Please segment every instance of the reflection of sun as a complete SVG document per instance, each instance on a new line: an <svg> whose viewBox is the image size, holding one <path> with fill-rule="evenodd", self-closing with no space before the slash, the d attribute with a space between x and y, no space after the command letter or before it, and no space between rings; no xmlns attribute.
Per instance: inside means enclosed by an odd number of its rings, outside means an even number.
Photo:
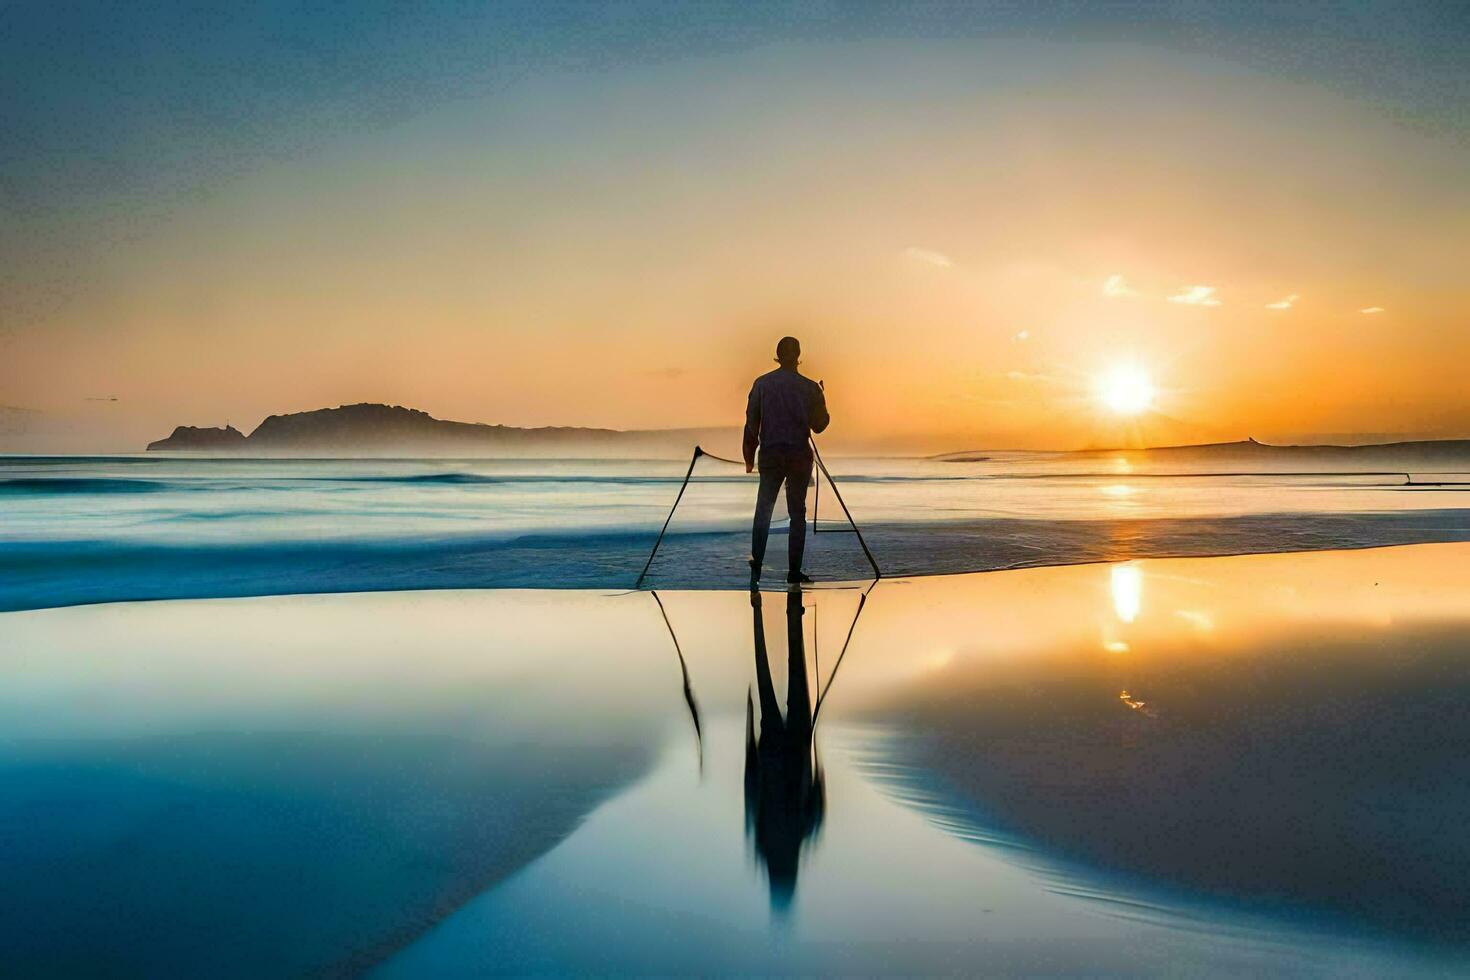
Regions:
<svg viewBox="0 0 1470 980"><path fill-rule="evenodd" d="M1103 405L1118 415L1137 415L1151 408L1157 391L1146 373L1139 366L1126 364L1115 366L1097 379L1097 394Z"/></svg>
<svg viewBox="0 0 1470 980"><path fill-rule="evenodd" d="M1110 582L1114 608L1117 618L1124 623L1133 623L1137 618L1141 610L1142 596L1142 574L1138 565L1131 562L1112 566L1110 573Z"/></svg>

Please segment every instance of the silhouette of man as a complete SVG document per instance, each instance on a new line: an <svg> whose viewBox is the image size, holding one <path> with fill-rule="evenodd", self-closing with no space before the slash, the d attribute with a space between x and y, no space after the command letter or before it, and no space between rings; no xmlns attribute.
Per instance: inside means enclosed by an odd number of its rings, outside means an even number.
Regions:
<svg viewBox="0 0 1470 980"><path fill-rule="evenodd" d="M747 474L755 469L758 447L760 480L753 522L750 563L751 585L758 586L775 501L784 482L790 523L788 535L788 583L794 584L812 581L802 571L806 525L806 497L814 466L810 437L825 430L830 422L822 386L797 372L801 350L799 340L789 336L780 339L775 353L779 368L756 378L749 395L743 447Z"/></svg>
<svg viewBox="0 0 1470 980"><path fill-rule="evenodd" d="M760 592L752 592L757 689L760 708L758 737L752 700L748 691L745 763L746 831L752 835L756 851L767 870L772 908L782 912L789 908L795 890L802 847L820 829L825 813L825 781L814 744L814 708L811 700L804 645L802 594L798 589L787 594L787 703L784 718L778 705L766 648Z"/></svg>

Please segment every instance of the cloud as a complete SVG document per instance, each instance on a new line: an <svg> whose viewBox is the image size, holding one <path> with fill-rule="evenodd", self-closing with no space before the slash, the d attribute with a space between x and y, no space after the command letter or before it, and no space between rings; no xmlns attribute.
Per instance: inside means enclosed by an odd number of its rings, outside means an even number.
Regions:
<svg viewBox="0 0 1470 980"><path fill-rule="evenodd" d="M1215 287L1200 285L1184 286L1179 294L1169 297L1169 302L1190 305L1213 307L1221 305L1221 301L1215 296L1217 291Z"/></svg>
<svg viewBox="0 0 1470 980"><path fill-rule="evenodd" d="M1104 282L1102 288L1103 295L1111 297L1133 297L1139 294L1129 286L1123 276L1116 274L1112 274Z"/></svg>
<svg viewBox="0 0 1470 980"><path fill-rule="evenodd" d="M1377 306L1371 306L1362 308L1358 311L1362 314L1378 314L1384 312L1384 308Z"/></svg>
<svg viewBox="0 0 1470 980"><path fill-rule="evenodd" d="M1264 308L1275 310L1287 310L1292 309L1295 304L1300 298L1299 294L1291 294L1275 302L1266 304Z"/></svg>
<svg viewBox="0 0 1470 980"><path fill-rule="evenodd" d="M1042 373L1031 373L1018 370L1012 370L1007 372L1006 377L1010 380L1025 383L1036 383L1045 384L1050 383L1054 380L1053 376Z"/></svg>
<svg viewBox="0 0 1470 980"><path fill-rule="evenodd" d="M938 251L911 246L904 250L903 255L911 260L943 268L952 268L955 264L950 257Z"/></svg>
<svg viewBox="0 0 1470 980"><path fill-rule="evenodd" d="M1017 342L1022 342L1027 341L1030 337L1030 332L1026 329L1022 329L1015 334L1012 339Z"/></svg>

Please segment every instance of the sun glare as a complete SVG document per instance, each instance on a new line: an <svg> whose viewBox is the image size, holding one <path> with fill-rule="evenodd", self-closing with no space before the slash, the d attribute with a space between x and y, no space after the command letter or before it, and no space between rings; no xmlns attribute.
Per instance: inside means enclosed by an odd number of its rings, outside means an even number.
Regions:
<svg viewBox="0 0 1470 980"><path fill-rule="evenodd" d="M1142 574L1138 565L1131 562L1112 566L1110 570L1110 584L1115 613L1120 621L1132 624L1137 618L1141 610L1142 600Z"/></svg>
<svg viewBox="0 0 1470 980"><path fill-rule="evenodd" d="M1137 415L1152 407L1156 391L1146 372L1134 365L1120 365L1113 368L1098 379L1097 388L1100 400L1110 411L1122 415Z"/></svg>

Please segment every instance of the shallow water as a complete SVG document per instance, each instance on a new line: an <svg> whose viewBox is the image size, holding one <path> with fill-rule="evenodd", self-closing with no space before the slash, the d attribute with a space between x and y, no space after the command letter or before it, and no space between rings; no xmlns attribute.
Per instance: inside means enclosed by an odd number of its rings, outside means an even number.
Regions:
<svg viewBox="0 0 1470 980"><path fill-rule="evenodd" d="M0 861L8 872L0 914L0 959L13 971L240 975L377 970L392 976L581 971L1057 973L1440 973L1470 968L1470 844L1462 831L1470 776L1470 546L1434 545L1355 552L1155 561L922 579L751 598L742 592L434 592L116 604L0 614Z"/></svg>
<svg viewBox="0 0 1470 980"><path fill-rule="evenodd" d="M636 580L685 472L687 462L647 460L246 460L143 455L114 457L0 457L0 611L120 600L442 588L625 588ZM897 576L1179 555L1228 554L1470 540L1466 487L1404 488L1405 474L1385 472L1270 472L1222 472L1219 465L1140 466L1122 458L1009 453L971 464L904 459L833 459L830 465L885 574ZM755 481L728 464L702 459L651 573L650 582L665 588L741 588ZM872 574L827 484L810 501L819 532L808 543L809 570L830 581ZM773 569L782 566L780 525L770 548Z"/></svg>

